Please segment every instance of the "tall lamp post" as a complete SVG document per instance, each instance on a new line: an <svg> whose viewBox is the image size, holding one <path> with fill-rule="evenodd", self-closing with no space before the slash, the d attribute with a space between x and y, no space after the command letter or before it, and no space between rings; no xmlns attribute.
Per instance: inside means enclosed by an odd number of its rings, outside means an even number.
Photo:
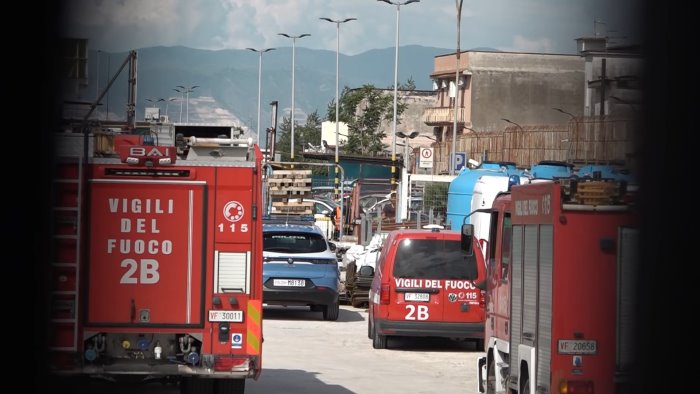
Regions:
<svg viewBox="0 0 700 394"><path fill-rule="evenodd" d="M165 102L165 99L161 98L157 99L158 100L147 98L144 100L153 104L152 105L159 109L160 112L159 102Z"/></svg>
<svg viewBox="0 0 700 394"><path fill-rule="evenodd" d="M521 133L525 134L523 129L519 124L514 122L510 120L505 118L502 118L500 119L506 122L516 126L516 127L520 129ZM529 149L528 151L528 156L529 154ZM518 146L519 148L519 143ZM529 158L528 159L529 161ZM516 161L517 163L517 160Z"/></svg>
<svg viewBox="0 0 700 394"><path fill-rule="evenodd" d="M396 5L396 22L395 53L394 76L393 110L392 131L392 180L391 178L392 191L394 194L394 198L396 198L396 178L397 174L396 167L396 142L397 110L398 75L399 47L400 6L421 1L419 0L407 0L403 2L397 2L389 0L376 0L392 5ZM398 210L396 210L395 222L400 224L400 218Z"/></svg>
<svg viewBox="0 0 700 394"><path fill-rule="evenodd" d="M200 86L198 85L187 87L179 85L177 87L182 89L182 90L186 96L186 123L189 123L189 94L194 91L195 87L196 88Z"/></svg>
<svg viewBox="0 0 700 394"><path fill-rule="evenodd" d="M182 123L182 117L183 105L185 98L185 94L184 90L183 90L175 88L171 90L173 90L181 94L180 105L179 123Z"/></svg>
<svg viewBox="0 0 700 394"><path fill-rule="evenodd" d="M320 19L336 24L337 31L336 54L336 75L335 108L335 166L336 164L335 173L335 198L339 199L339 168L338 170L339 162L339 62L340 30L340 24L354 20L358 20L355 18L347 18L343 20L335 20L325 17L321 17ZM342 203L341 208L342 210Z"/></svg>
<svg viewBox="0 0 700 394"><path fill-rule="evenodd" d="M292 47L292 86L291 111L290 115L291 129L291 153L290 161L294 163L294 148L295 126L295 44L296 40L305 37L310 36L310 34L306 33L294 36L284 33L277 33L280 35L292 39L293 46Z"/></svg>
<svg viewBox="0 0 700 394"><path fill-rule="evenodd" d="M176 98L169 98L166 102L166 117L168 120L169 123L169 102L175 101L178 99Z"/></svg>
<svg viewBox="0 0 700 394"><path fill-rule="evenodd" d="M409 134L404 133L400 131L396 133L397 137L404 138L404 160L403 167L406 171L407 175L406 179L403 179L402 182L407 181L408 179L408 170L410 166L409 149L409 139L413 139L419 135L420 132L414 131ZM410 198L410 185L408 183L403 184L402 189L406 191L405 195L402 193L401 203L398 207L397 211L400 211L399 214L401 218L407 217L408 215L409 204ZM404 216L404 212L407 214Z"/></svg>
<svg viewBox="0 0 700 394"><path fill-rule="evenodd" d="M248 50L255 52L259 54L258 84L258 91L257 114L257 124L256 128L257 136L257 141L258 147L260 144L260 126L261 118L260 120L261 114L261 92L262 70L262 57L263 53L270 51L275 50L275 48L268 48L260 50L253 48L245 48Z"/></svg>
<svg viewBox="0 0 700 394"><path fill-rule="evenodd" d="M569 116L571 121L572 119L575 123L575 133L574 131L576 141L578 141L578 120L576 116L560 108L555 108L553 107L552 109L559 112ZM567 152L567 163L571 163L571 148L574 138L570 137L568 143L569 141L569 144Z"/></svg>
<svg viewBox="0 0 700 394"><path fill-rule="evenodd" d="M414 131L408 134L400 131L395 134L397 136L401 138L405 138L404 162L404 168L408 169L410 165L409 156L409 139L413 139L419 135L419 131Z"/></svg>
<svg viewBox="0 0 700 394"><path fill-rule="evenodd" d="M455 0L457 15L457 35L456 58L455 85L454 119L452 134L452 145L450 162L448 170L450 175L454 174L456 166L456 150L458 118L458 113L460 93L459 91L460 71L460 55L461 15L463 0Z"/></svg>

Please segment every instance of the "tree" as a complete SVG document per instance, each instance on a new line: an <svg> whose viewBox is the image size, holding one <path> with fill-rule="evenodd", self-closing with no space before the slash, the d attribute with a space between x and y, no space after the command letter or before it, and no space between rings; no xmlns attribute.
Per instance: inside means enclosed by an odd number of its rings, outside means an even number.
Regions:
<svg viewBox="0 0 700 394"><path fill-rule="evenodd" d="M340 98L339 109L339 122L345 122L348 126L347 142L343 147L343 151L350 154L371 155L384 151L387 147L381 142L386 135L382 128L383 122L393 122L393 95L370 84L366 84L360 88L352 89L345 87ZM397 124L400 124L400 117L406 108L401 97L397 97ZM335 101L331 100L327 108L327 120L335 121ZM401 90L415 90L415 83L411 77L405 85L400 85Z"/></svg>
<svg viewBox="0 0 700 394"><path fill-rule="evenodd" d="M321 143L321 128L322 120L318 114L318 110L308 115L304 125L295 124L295 144L294 149L296 162L308 162L313 160L304 157L303 154L304 147L308 148L309 144L317 146ZM291 158L291 125L290 118L284 117L282 123L277 132L276 153L280 153L281 161L289 161ZM329 173L327 169L313 167L313 174L324 174Z"/></svg>

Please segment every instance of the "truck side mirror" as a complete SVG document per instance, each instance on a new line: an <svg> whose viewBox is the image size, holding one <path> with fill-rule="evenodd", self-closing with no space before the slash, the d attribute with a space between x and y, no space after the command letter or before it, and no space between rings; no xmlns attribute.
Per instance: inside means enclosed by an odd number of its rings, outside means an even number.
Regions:
<svg viewBox="0 0 700 394"><path fill-rule="evenodd" d="M471 255L473 254L473 238L474 228L473 224L463 224L461 228L461 248L466 254Z"/></svg>

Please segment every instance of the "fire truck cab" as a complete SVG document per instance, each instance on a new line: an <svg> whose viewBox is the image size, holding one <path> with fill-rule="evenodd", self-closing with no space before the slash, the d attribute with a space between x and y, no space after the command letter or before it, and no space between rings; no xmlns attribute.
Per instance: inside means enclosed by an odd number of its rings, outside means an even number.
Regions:
<svg viewBox="0 0 700 394"><path fill-rule="evenodd" d="M488 261L486 287L485 356L478 361L478 393L616 393L623 386L630 362L631 332L633 325L629 317L633 306L632 298L635 287L637 220L633 205L626 197L624 183L602 180L561 179L554 181L513 186L512 191L499 194L493 202L487 255Z"/></svg>
<svg viewBox="0 0 700 394"><path fill-rule="evenodd" d="M56 374L115 379L121 377L178 379L182 392L243 392L246 378L258 378L261 372L262 340L262 285L261 152L250 140L215 139L181 140L178 146L154 145L151 136L121 135L106 137L66 134L57 137L58 163L54 180L50 323L51 327L50 368Z"/></svg>

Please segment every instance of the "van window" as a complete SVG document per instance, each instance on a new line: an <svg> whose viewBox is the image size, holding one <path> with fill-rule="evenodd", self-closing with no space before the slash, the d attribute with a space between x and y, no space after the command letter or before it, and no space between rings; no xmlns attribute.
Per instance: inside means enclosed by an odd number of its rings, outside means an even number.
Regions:
<svg viewBox="0 0 700 394"><path fill-rule="evenodd" d="M393 271L394 277L409 278L442 279L460 279L475 280L478 276L476 253L467 256L461 249L460 240L403 239L400 243L396 253Z"/></svg>

